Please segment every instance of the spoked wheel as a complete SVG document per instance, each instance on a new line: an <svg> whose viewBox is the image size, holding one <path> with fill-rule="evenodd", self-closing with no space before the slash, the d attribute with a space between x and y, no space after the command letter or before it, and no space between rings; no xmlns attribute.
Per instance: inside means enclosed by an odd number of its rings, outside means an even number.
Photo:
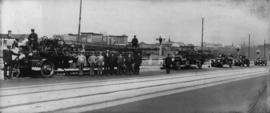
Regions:
<svg viewBox="0 0 270 113"><path fill-rule="evenodd" d="M199 69L202 69L202 63L200 62L198 62L197 65Z"/></svg>
<svg viewBox="0 0 270 113"><path fill-rule="evenodd" d="M54 73L55 73L54 64L50 62L46 61L47 62L43 62L43 64L41 66L41 76L45 78L53 77Z"/></svg>
<svg viewBox="0 0 270 113"><path fill-rule="evenodd" d="M21 73L19 68L13 68L11 74L11 78L13 79L14 78L18 78L20 76L20 72Z"/></svg>
<svg viewBox="0 0 270 113"><path fill-rule="evenodd" d="M232 68L232 64L230 62L229 67Z"/></svg>

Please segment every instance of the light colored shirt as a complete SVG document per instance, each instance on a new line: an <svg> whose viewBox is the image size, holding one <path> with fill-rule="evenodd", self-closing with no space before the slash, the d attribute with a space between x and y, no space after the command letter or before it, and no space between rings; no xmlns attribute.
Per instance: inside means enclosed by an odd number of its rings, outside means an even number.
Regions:
<svg viewBox="0 0 270 113"><path fill-rule="evenodd" d="M103 65L104 59L105 58L101 55L100 54L97 58L97 64L99 65Z"/></svg>
<svg viewBox="0 0 270 113"><path fill-rule="evenodd" d="M81 55L78 55L78 63L82 63L85 64L86 62L86 58L83 54L79 54Z"/></svg>
<svg viewBox="0 0 270 113"><path fill-rule="evenodd" d="M19 48L15 47L11 49L12 52L16 54L19 54ZM13 55L12 53L12 60L15 60L18 56L17 55Z"/></svg>
<svg viewBox="0 0 270 113"><path fill-rule="evenodd" d="M88 59L88 62L91 63L96 63L96 61L97 57L95 55L91 55Z"/></svg>

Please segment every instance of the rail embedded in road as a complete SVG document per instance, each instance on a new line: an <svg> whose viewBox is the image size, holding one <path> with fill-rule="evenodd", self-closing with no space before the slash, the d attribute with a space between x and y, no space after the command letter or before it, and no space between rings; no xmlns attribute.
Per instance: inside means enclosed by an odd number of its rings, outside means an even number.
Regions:
<svg viewBox="0 0 270 113"><path fill-rule="evenodd" d="M0 94L1 103L0 110L4 112L14 112L18 111L29 112L46 112L50 111L55 112L80 112L98 109L102 108L140 100L178 93L197 89L231 82L255 77L264 76L270 72L265 68L251 68L249 69L221 70L210 72L197 73L173 74L170 76L162 76L140 77L129 79L102 80L93 82L93 81L78 82L70 83L65 83L42 85L27 86L8 88L1 88L1 96Z"/></svg>

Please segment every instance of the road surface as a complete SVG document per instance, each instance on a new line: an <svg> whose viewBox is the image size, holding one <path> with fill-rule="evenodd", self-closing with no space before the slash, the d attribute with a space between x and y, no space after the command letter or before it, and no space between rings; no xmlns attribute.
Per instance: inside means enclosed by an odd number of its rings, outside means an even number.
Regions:
<svg viewBox="0 0 270 113"><path fill-rule="evenodd" d="M231 102L225 102L233 99L236 102L233 105L245 106L237 103L238 102L243 102L252 103L252 99L245 99L248 98L256 97L255 93L264 85L260 85L269 73L268 68L262 67L256 67L254 68L220 69L209 71L196 71L192 72L188 71L181 73L175 73L168 75L158 72L148 73L151 75L155 74L155 76L140 76L108 78L103 78L101 77L92 79L92 77L84 77L70 81L65 79L51 80L44 82L40 79L36 79L38 82L28 83L34 79L24 80L19 80L5 81L1 83L0 104L0 112L57 112L109 112L107 111L116 112L157 112L178 111L189 112L190 108L188 107L197 108L194 112L207 109L202 108L209 108L208 110L218 111L220 107L213 107L215 105L229 104ZM244 110L246 109L234 109L232 106L231 110ZM224 98L231 94L230 98ZM243 94L242 98L236 98ZM252 94L246 96L244 94ZM55 82L60 81L59 84ZM238 106L234 108L239 108Z"/></svg>

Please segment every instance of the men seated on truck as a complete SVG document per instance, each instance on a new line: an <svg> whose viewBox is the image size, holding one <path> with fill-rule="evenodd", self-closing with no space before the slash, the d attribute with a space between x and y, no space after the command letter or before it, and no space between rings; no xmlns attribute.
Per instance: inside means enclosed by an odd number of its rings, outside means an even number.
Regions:
<svg viewBox="0 0 270 113"><path fill-rule="evenodd" d="M12 44L11 54L12 52L12 56L11 69L12 67L11 73L12 73L13 69L16 64L19 63L19 57L20 55L18 46L18 42L17 41L13 41L15 42ZM11 74L10 79L11 78L13 78L13 75Z"/></svg>

